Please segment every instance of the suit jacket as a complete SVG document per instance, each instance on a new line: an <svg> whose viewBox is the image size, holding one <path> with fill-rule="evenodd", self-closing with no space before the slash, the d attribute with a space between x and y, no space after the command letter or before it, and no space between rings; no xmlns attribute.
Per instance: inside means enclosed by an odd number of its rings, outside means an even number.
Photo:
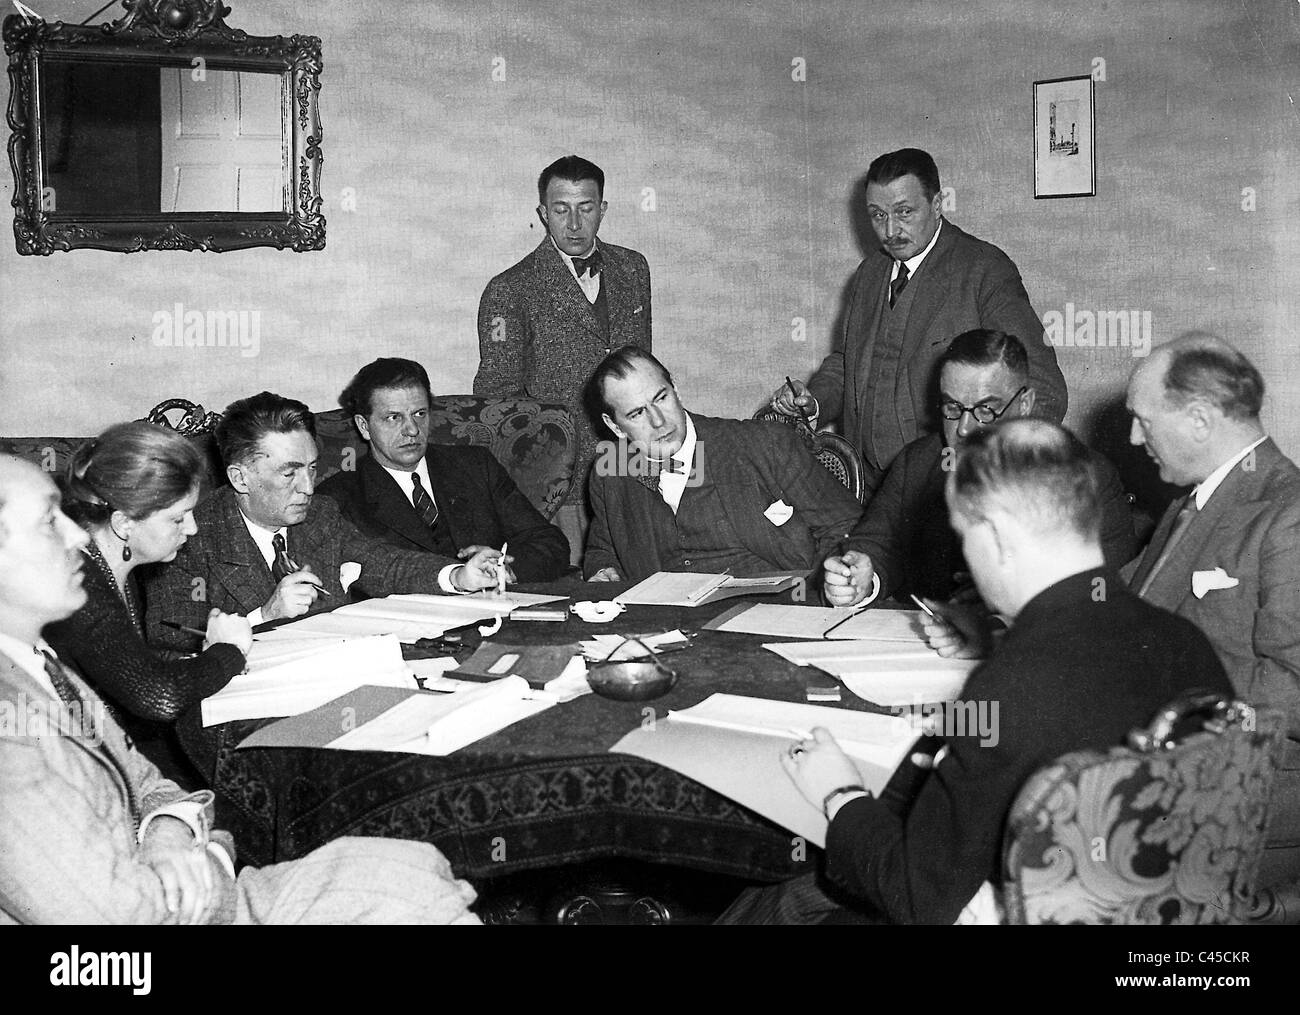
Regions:
<svg viewBox="0 0 1300 1015"><path fill-rule="evenodd" d="M1300 739L1300 470L1268 439L1231 471L1190 524L1143 598L1189 619L1207 634L1221 657L1238 695L1251 703L1276 707L1288 714L1290 737ZM1165 513L1146 552L1123 571L1133 590L1140 589L1171 529L1178 507L1177 500ZM1238 583L1232 588L1213 590L1198 599L1192 591L1192 573L1220 568Z"/></svg>
<svg viewBox="0 0 1300 1015"><path fill-rule="evenodd" d="M1143 598L1190 620L1206 633L1222 660L1238 696L1249 703L1276 707L1287 715L1289 742L1271 794L1272 810L1259 884L1286 883L1300 878L1300 471L1269 438L1229 473L1171 551ZM1173 502L1159 523L1147 551L1123 571L1133 590L1141 589L1174 523L1180 502ZM1220 569L1237 583L1234 587L1207 591L1200 599L1192 591L1192 574Z"/></svg>
<svg viewBox="0 0 1300 1015"><path fill-rule="evenodd" d="M478 446L429 445L426 454L431 492L457 549L473 545L500 546L508 541L513 571L520 582L541 582L557 578L568 568L569 548L566 537L534 508L489 450ZM380 539L400 549L438 552L433 533L396 482L369 454L360 459L355 471L336 473L317 488L318 494L335 500L344 516L365 535Z"/></svg>
<svg viewBox="0 0 1300 1015"><path fill-rule="evenodd" d="M529 398L565 404L573 416L578 445L570 503L583 500L587 471L595 455L596 431L583 403L583 389L598 363L612 350L629 344L651 349L651 288L648 262L639 252L599 241L604 263L599 278L608 305L609 335L603 334L596 313L549 237L544 237L535 250L489 282L480 301L477 321L481 360L473 389L476 395Z"/></svg>
<svg viewBox="0 0 1300 1015"><path fill-rule="evenodd" d="M973 328L997 329L1019 337L1028 352L1031 378L1038 395L1039 416L1060 422L1067 407L1066 386L1053 348L1043 341L1043 327L1028 298L1016 266L1000 248L971 236L945 219L934 246L909 284L916 288L903 339L897 376L879 381L878 397L890 398L906 442L936 428L931 409L937 403L934 364L955 336ZM824 422L840 417L842 433L861 451L868 466L869 484L877 483L891 461L875 461L871 434L873 407L867 403L866 377L878 337L873 329L882 305L886 300L893 259L879 248L862 261L852 282L841 336L808 385L818 402Z"/></svg>
<svg viewBox="0 0 1300 1015"><path fill-rule="evenodd" d="M952 578L953 571L968 571L958 538L952 528L945 498L944 440L942 434L931 434L909 443L892 463L879 489L874 494L844 546L868 554L881 581L880 599L911 593L945 600L957 590ZM1101 540L1107 566L1118 569L1132 559L1137 544L1131 515L1122 483L1113 465L1103 456L1093 451L1091 459L1099 477L1102 497Z"/></svg>
<svg viewBox="0 0 1300 1015"><path fill-rule="evenodd" d="M1150 605L1127 591L1113 570L1099 569L1077 574L1046 589L1024 607L992 657L971 673L961 696L969 717L971 706L984 707L990 735L951 735L971 726L944 729L947 753L927 775L905 760L880 798L859 798L843 805L829 826L826 848L826 875L862 905L894 922L952 924L983 882L1002 884L1002 841L1010 806L1030 775L1070 751L1118 745L1132 727L1147 724L1160 708L1188 688L1230 691L1224 671L1206 637L1189 622ZM1099 586L1109 591L1099 602L1094 593Z"/></svg>
<svg viewBox="0 0 1300 1015"><path fill-rule="evenodd" d="M225 486L213 493L193 512L199 531L187 541L173 562L156 568L146 581L146 629L151 643L192 651L199 640L162 624L167 619L198 629L204 629L210 608L245 615L265 605L275 588L270 571L243 520L232 488ZM328 497L313 497L306 519L288 530L288 553L297 565L311 568L330 595L318 597L309 612L316 613L348 602L340 581L340 566L347 561L362 565L357 586L374 597L400 593L439 593L438 575L443 566L460 562L416 550L402 551L381 540L365 536L340 514L337 504Z"/></svg>
<svg viewBox="0 0 1300 1015"><path fill-rule="evenodd" d="M96 717L97 737L22 730L0 734L0 923L115 924L176 924L176 916L167 910L161 881L142 857L131 800L141 816L178 801L197 803L203 830L234 859L234 843L227 832L211 830L214 796L209 790L187 795L132 746L95 693L66 665L63 672ZM234 882L225 874L216 875L214 900L207 917L208 923L478 923L466 908L475 896L471 887L453 878L447 859L428 843L343 837L297 861L241 870ZM0 702L53 702L49 692L0 652Z"/></svg>
<svg viewBox="0 0 1300 1015"><path fill-rule="evenodd" d="M860 503L814 459L791 428L778 423L712 418L691 414L698 438L693 469L715 485L728 518L750 552L771 563L771 570L813 570L839 543L861 514ZM655 541L651 509L662 502L659 494L646 488L635 477L602 475L594 469L590 482L592 519L583 567L587 577L606 567L615 566L625 580L636 581L663 569L663 558ZM795 509L787 523L777 526L765 517L764 511L778 499Z"/></svg>
<svg viewBox="0 0 1300 1015"><path fill-rule="evenodd" d="M188 795L131 746L96 694L67 666L64 672L94 713L100 737L48 735L0 735L0 923L174 923L166 908L160 881L140 859L129 800L133 793L141 815L184 799L201 804L210 822L213 796L210 790ZM51 702L50 693L5 655L0 652L0 701Z"/></svg>

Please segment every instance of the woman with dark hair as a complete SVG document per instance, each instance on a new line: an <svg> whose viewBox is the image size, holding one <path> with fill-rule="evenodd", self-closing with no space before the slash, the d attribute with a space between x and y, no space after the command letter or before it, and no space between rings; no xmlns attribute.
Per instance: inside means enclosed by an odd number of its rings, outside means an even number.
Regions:
<svg viewBox="0 0 1300 1015"><path fill-rule="evenodd" d="M253 637L246 618L210 611L203 652L184 659L146 645L143 632L143 610L133 572L138 566L172 560L190 535L197 531L192 512L198 500L203 466L199 453L185 437L147 422L115 425L74 452L63 480L63 511L90 533L83 579L88 601L76 614L45 629L46 639L63 660L71 664L91 682L144 753L166 773L184 783L195 782L176 749L171 725L188 709L227 684L242 668Z"/></svg>

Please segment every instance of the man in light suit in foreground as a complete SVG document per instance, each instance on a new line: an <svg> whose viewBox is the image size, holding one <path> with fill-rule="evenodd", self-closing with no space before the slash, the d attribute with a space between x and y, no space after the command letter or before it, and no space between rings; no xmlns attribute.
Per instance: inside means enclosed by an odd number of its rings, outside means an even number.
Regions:
<svg viewBox="0 0 1300 1015"><path fill-rule="evenodd" d="M233 843L227 833L212 830L212 792L185 793L133 747L86 682L54 656L40 636L43 626L73 614L85 602L81 572L86 533L60 511L58 491L48 477L28 463L0 455L0 924L13 923L478 923L467 908L475 894L467 883L453 879L446 859L431 845L400 840L341 838L296 861L235 873Z"/></svg>
<svg viewBox="0 0 1300 1015"><path fill-rule="evenodd" d="M1259 423L1265 385L1257 369L1238 351L1218 337L1193 332L1160 347L1132 373L1126 403L1133 418L1130 442L1145 447L1165 482L1194 488L1169 506L1144 554L1122 572L1132 590L1148 601L1192 620L1207 634L1221 658L1238 696L1254 705L1275 707L1288 715L1288 747L1271 798L1272 815L1259 880L1260 887L1287 886L1288 921L1300 922L1300 469L1281 452Z"/></svg>

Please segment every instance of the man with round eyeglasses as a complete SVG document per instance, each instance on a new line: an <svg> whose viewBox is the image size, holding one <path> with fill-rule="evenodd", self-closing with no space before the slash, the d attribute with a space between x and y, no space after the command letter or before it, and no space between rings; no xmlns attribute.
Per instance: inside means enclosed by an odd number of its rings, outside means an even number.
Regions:
<svg viewBox="0 0 1300 1015"><path fill-rule="evenodd" d="M911 594L942 601L969 589L968 569L949 518L943 495L944 477L954 469L963 445L972 435L1008 419L1037 416L1037 392L1030 379L1030 367L1024 344L1015 336L989 329L974 329L955 338L937 364L941 432L913 440L898 455L839 554L825 560L824 593L831 605L852 606L894 596L907 601ZM1102 482L1102 544L1108 565L1120 568L1136 550L1135 535L1122 485L1113 466L1101 456L1093 454Z"/></svg>

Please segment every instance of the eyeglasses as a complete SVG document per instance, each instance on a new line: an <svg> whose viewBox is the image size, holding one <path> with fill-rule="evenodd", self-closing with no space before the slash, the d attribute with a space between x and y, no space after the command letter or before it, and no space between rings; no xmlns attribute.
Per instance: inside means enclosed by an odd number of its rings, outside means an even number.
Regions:
<svg viewBox="0 0 1300 1015"><path fill-rule="evenodd" d="M995 411L988 405L967 406L955 401L944 401L941 406L941 411L944 418L950 420L960 420L965 413L969 412L976 421L983 425L991 424L1002 417L1028 388L1027 384L1018 389L1007 402L1001 410Z"/></svg>

